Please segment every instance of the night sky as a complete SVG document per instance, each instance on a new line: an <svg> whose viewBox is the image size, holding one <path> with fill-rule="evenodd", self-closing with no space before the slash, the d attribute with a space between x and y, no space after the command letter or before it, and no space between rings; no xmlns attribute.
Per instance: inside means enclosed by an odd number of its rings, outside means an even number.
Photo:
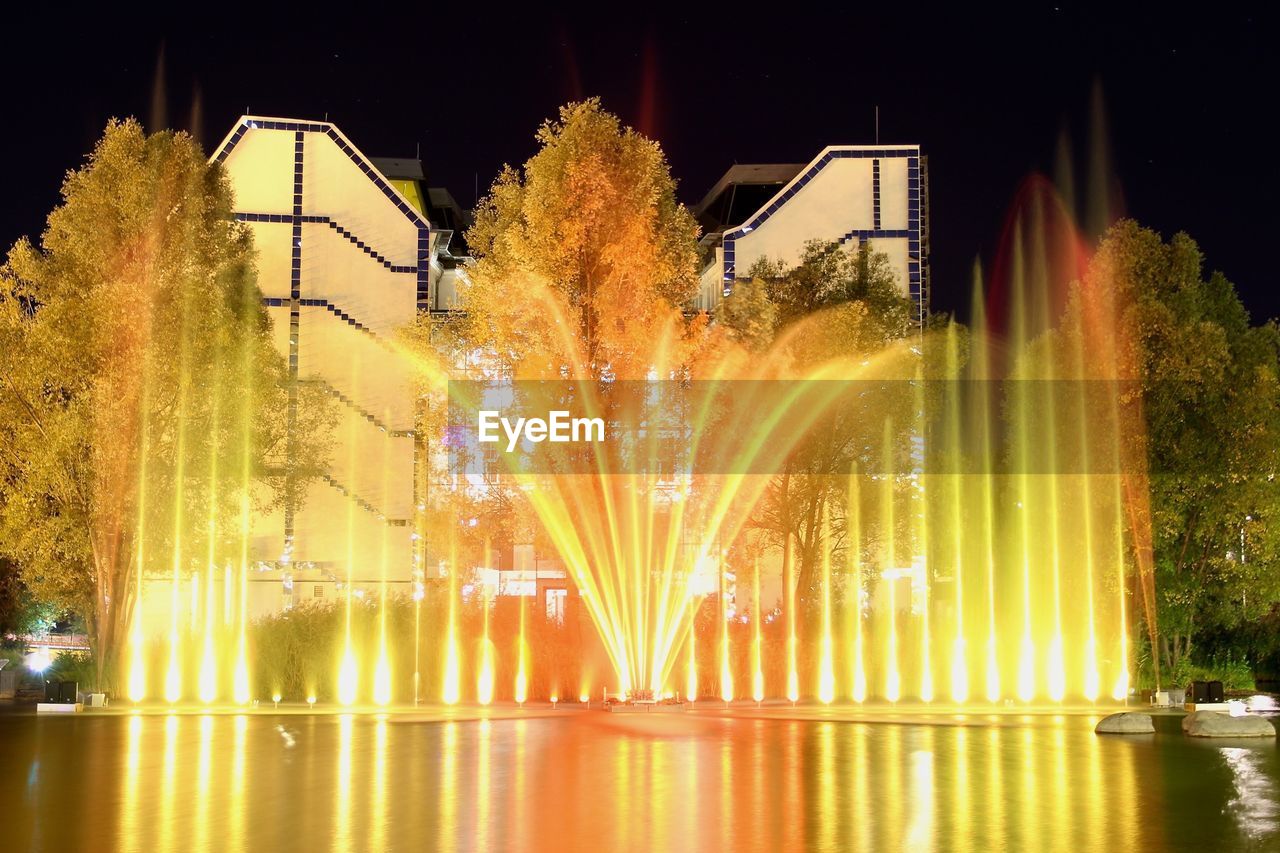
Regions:
<svg viewBox="0 0 1280 853"><path fill-rule="evenodd" d="M921 143L930 159L934 309L964 309L973 259L995 254L1010 202L1029 174L1052 171L1059 136L1069 134L1078 177L1087 173L1093 87L1103 91L1112 160L1127 214L1167 235L1184 229L1200 243L1210 268L1222 270L1236 283L1256 322L1280 315L1272 242L1280 231L1280 161L1272 150L1277 72L1275 15L1210 5L1182 18L1170 7L1132 14L1105 7L1035 5L997 15L973 10L880 17L856 7L807 14L796 4L773 4L766 16L746 4L685 4L678 12L624 3L598 4L582 14L556 13L535 3L513 16L486 4L420 4L407 12L359 14L328 27L282 17L260 30L202 5L208 24L154 19L122 29L119 13L98 21L62 6L46 19L8 9L0 61L7 101L0 243L40 232L64 172L80 163L110 116L134 115L151 125L158 55L164 49L164 101L170 126L191 129L193 92L201 93L197 131L207 149L216 145L246 108L259 115L330 119L371 156L412 156L419 143L431 184L446 186L468 207L503 162L522 163L532 152L536 125L567 100L595 94L623 120L662 141L685 202L695 203L732 162L808 162L827 144L874 142L874 108L879 105L882 143Z"/></svg>

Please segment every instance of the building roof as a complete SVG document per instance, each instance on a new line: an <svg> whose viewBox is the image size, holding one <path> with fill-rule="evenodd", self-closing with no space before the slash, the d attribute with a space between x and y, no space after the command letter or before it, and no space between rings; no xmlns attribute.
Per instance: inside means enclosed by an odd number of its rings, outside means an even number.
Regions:
<svg viewBox="0 0 1280 853"><path fill-rule="evenodd" d="M387 178L393 180L425 180L425 174L421 160L416 158L401 158L369 157L370 162Z"/></svg>
<svg viewBox="0 0 1280 853"><path fill-rule="evenodd" d="M691 210L707 233L720 231L739 224L760 207L762 201L798 175L806 164L734 164Z"/></svg>

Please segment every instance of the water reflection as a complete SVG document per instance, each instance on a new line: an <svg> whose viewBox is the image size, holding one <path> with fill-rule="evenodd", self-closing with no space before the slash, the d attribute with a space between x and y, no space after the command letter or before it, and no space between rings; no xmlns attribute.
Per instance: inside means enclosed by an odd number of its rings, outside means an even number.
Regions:
<svg viewBox="0 0 1280 853"><path fill-rule="evenodd" d="M1251 839L1255 840L1274 835L1277 830L1280 813L1275 780L1262 767L1262 752L1254 748L1226 747L1221 749L1222 756L1231 771L1234 794L1227 804L1227 811L1234 817L1243 833Z"/></svg>
<svg viewBox="0 0 1280 853"><path fill-rule="evenodd" d="M516 719L417 721L393 717L129 716L58 720L0 716L0 801L24 805L5 826L5 849L79 849L145 851L259 848L277 850L820 850L1051 850L1280 848L1280 777L1274 744L1205 745L1171 732L1135 739L1096 737L1089 717L923 717L871 724L837 719L726 718L698 713L644 720L583 712Z"/></svg>
<svg viewBox="0 0 1280 853"><path fill-rule="evenodd" d="M337 780L334 791L335 795L334 811L335 829L333 836L333 848L336 853L352 849L351 819L352 767L352 735L354 722L351 714L343 714L338 719L339 733L337 756Z"/></svg>

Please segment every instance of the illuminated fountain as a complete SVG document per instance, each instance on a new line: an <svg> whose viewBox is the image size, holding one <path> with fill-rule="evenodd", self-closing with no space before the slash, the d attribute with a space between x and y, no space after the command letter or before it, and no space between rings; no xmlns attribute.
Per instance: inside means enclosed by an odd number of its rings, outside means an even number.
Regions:
<svg viewBox="0 0 1280 853"><path fill-rule="evenodd" d="M796 366L794 348L824 331L820 318L797 321L766 353L749 353L727 343L687 374L683 324L674 317L652 341L642 394L626 397L623 382L601 382L553 293L541 303L571 368L548 384L586 415L646 426L630 433L627 454L596 444L547 449L536 465L514 453L509 472L574 586L612 673L537 673L529 651L530 622L546 616L520 599L511 628L494 623L503 584L472 583L457 541L438 542L440 579L412 576L414 660L392 640L387 527L373 548L356 535L356 497L346 501L347 575L342 578L332 697L343 706L384 705L412 694L415 703L549 699L578 676L580 691L735 701L1051 704L1125 699L1130 689L1130 595L1150 601L1149 572L1142 569L1145 473L1131 461L1140 442L1119 390L1131 375L1116 344L1118 310L1106 293L1066 292L1049 278L1055 262L1036 200L1013 227L994 321L981 275L976 275L970 325L947 323L875 353ZM140 596L129 633L127 697L245 704L255 698L247 597L251 568L251 394L224 439L216 404L211 433L203 558L194 566L188 528L193 495L184 486L187 388L179 386L168 618L159 690L150 682ZM854 400L862 445L847 470L833 471L811 540L761 538L756 520L783 461L829 413ZM242 445L238 512L238 559L226 559L219 528L219 440ZM358 601L354 566L377 559L377 595ZM371 612L377 632L363 680L357 614ZM658 459L669 434L681 439L688 467L663 468ZM449 372L401 346L442 395ZM675 419L653 402L680 381L689 384ZM348 482L368 463L351 439L345 465ZM422 621L427 586L445 602L434 621ZM377 459L385 493L391 462L385 441ZM145 510L149 469L144 451L138 481ZM714 619L695 619L705 600L715 602ZM138 539L147 542L146 512L139 512ZM138 588L149 551L138 548Z"/></svg>

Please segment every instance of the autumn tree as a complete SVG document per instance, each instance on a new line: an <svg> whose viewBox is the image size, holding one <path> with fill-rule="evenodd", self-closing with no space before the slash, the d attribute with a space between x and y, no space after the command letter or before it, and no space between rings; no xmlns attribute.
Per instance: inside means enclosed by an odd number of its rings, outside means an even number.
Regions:
<svg viewBox="0 0 1280 853"><path fill-rule="evenodd" d="M533 379L569 376L594 383L604 379L644 379L653 365L654 340L675 328L682 344L697 337L683 330L704 327L705 317L688 324L682 312L697 286L697 225L688 210L675 199L676 186L661 148L591 100L568 104L536 131L537 152L520 167L505 166L478 205L466 239L474 259L459 280L456 314L447 322L424 316L406 336L410 346L430 362L435 394L425 393L426 421L440 428L444 376ZM482 536L494 542L536 539L539 532L512 480L491 470L477 496L451 495L449 488L435 490L432 502L446 516L464 513L483 522L482 528L454 538ZM682 352L672 358L678 367L685 360Z"/></svg>
<svg viewBox="0 0 1280 853"><path fill-rule="evenodd" d="M1205 274L1203 253L1190 237L1179 233L1168 241L1131 221L1121 221L1106 234L1082 286L1107 289L1118 310L1117 326L1137 368L1150 486L1151 537L1161 666L1172 675L1188 660L1198 639L1258 620L1280 602L1280 398L1280 330L1274 321L1254 326L1233 285L1220 272Z"/></svg>
<svg viewBox="0 0 1280 853"><path fill-rule="evenodd" d="M89 629L101 683L109 675L134 609L138 569L189 570L205 563L211 548L219 561L239 547L241 498L251 490L258 509L301 498L306 480L325 456L331 407L302 387L292 451L286 452L287 371L274 347L256 283L251 232L233 217L231 188L221 167L209 163L197 143L184 133L162 132L147 136L135 120L110 122L84 167L69 174L38 246L20 239L0 269L0 511L0 549L17 563L34 597L80 614Z"/></svg>
<svg viewBox="0 0 1280 853"><path fill-rule="evenodd" d="M596 98L562 107L558 119L545 122L535 135L540 150L519 169L505 166L478 208L466 239L476 259L459 294L459 307L466 315L464 331L472 344L490 349L513 365L533 370L536 358L565 361L567 355L550 327L544 301L548 295L560 301L576 326L572 335L583 343L588 369L594 376L606 371L615 377L644 376L656 328L678 314L692 296L697 283L697 226L691 214L675 197L676 186L660 146L604 111Z"/></svg>

